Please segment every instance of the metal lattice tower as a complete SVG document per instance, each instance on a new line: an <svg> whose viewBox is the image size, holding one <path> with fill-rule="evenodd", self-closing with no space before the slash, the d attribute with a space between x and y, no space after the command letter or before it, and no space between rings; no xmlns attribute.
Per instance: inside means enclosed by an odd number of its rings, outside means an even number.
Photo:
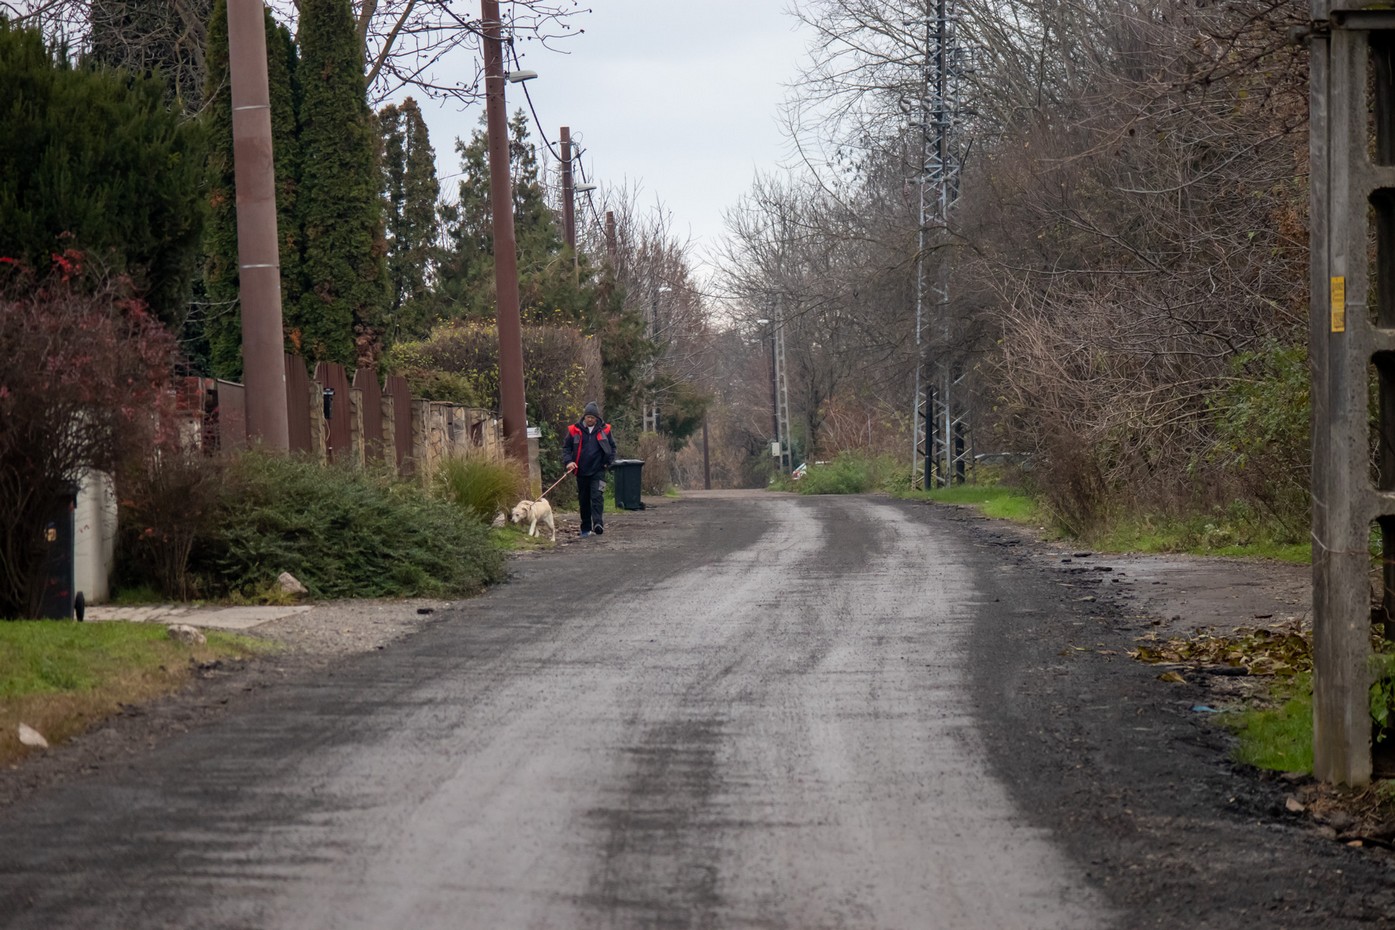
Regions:
<svg viewBox="0 0 1395 930"><path fill-rule="evenodd" d="M782 303L777 305L774 332L775 371L777 383L776 388L776 398L777 440L780 444L780 457L779 470L788 475L794 466L793 457L786 357L785 352L785 316Z"/></svg>
<svg viewBox="0 0 1395 930"><path fill-rule="evenodd" d="M914 387L912 468L913 486L928 487L963 480L972 458L967 414L965 374L949 355L954 335L949 307L948 226L950 213L958 198L962 158L955 132L961 116L960 98L966 58L957 40L957 13L955 0L935 0L933 16L928 9L925 24L926 55L922 73L919 125L921 140L919 183L919 223L916 268L915 328L918 361ZM937 247L932 271L927 269L927 248L933 243Z"/></svg>

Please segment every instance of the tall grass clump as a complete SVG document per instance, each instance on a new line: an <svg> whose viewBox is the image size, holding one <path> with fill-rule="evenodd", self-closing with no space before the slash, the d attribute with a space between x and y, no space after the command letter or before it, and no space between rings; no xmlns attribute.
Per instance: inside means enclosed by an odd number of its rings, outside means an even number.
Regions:
<svg viewBox="0 0 1395 930"><path fill-rule="evenodd" d="M524 479L515 465L483 459L469 459L449 458L441 465L436 476L437 492L480 522L490 523L499 511L507 512L523 495Z"/></svg>
<svg viewBox="0 0 1395 930"><path fill-rule="evenodd" d="M870 457L845 452L830 462L811 464L803 478L793 484L793 488L804 494L858 494L882 489L885 484L894 480L895 464L887 457Z"/></svg>
<svg viewBox="0 0 1395 930"><path fill-rule="evenodd" d="M471 593L504 577L503 555L493 543L487 526L462 518L456 505L435 497L417 485L381 475L328 467L301 460L253 453L231 463L209 532L196 541L190 556L190 573L205 596L259 596L282 572L289 571L303 583L315 598L449 596Z"/></svg>

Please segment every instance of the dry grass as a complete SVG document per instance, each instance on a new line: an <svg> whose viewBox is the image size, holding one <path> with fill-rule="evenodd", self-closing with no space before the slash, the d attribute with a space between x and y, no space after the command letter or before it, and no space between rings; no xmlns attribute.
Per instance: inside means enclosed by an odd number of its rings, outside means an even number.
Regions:
<svg viewBox="0 0 1395 930"><path fill-rule="evenodd" d="M54 746L119 713L124 705L139 704L180 689L199 665L221 658L268 652L272 646L249 638L209 631L206 645L185 645L169 639L163 624L100 623L88 624L54 621L0 622L0 764L12 764L35 750L22 744L17 736L20 722L40 732Z"/></svg>

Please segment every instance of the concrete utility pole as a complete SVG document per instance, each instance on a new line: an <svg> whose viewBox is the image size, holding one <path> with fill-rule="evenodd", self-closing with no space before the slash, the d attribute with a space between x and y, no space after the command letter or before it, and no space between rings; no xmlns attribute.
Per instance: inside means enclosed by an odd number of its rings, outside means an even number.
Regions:
<svg viewBox="0 0 1395 930"><path fill-rule="evenodd" d="M289 435L274 171L264 16L261 0L229 0L227 7L239 273L239 288L248 438L261 443L267 449L282 452L289 451Z"/></svg>
<svg viewBox="0 0 1395 930"><path fill-rule="evenodd" d="M617 234L615 217L613 211L607 210L605 217L605 238L608 259L613 269L617 260Z"/></svg>
<svg viewBox="0 0 1395 930"><path fill-rule="evenodd" d="M1310 228L1311 256L1310 333L1312 432L1314 674L1314 769L1319 779L1358 787L1370 782L1372 723L1369 711L1371 603L1369 540L1372 524L1379 526L1384 548L1382 580L1387 637L1395 588L1395 285L1395 49L1395 10L1360 10L1351 0L1312 0L1310 40ZM1378 386L1379 403L1373 449L1368 396ZM1368 258L1368 210L1374 210L1375 263ZM1373 113L1367 97L1368 78L1373 89Z"/></svg>
<svg viewBox="0 0 1395 930"><path fill-rule="evenodd" d="M576 232L572 159L572 141L569 127L563 125L560 129L561 174L564 227L564 237L567 245L575 254L576 244Z"/></svg>
<svg viewBox="0 0 1395 930"><path fill-rule="evenodd" d="M517 250L512 199L507 116L504 91L503 32L498 0L481 0L486 91L486 109L496 292L496 315L499 340L499 368L502 415L506 450L511 458L525 463L529 460L527 439L517 264Z"/></svg>

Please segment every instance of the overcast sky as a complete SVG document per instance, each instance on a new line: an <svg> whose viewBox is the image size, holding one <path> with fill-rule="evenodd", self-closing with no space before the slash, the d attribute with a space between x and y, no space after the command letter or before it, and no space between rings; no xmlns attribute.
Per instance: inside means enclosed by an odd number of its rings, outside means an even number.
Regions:
<svg viewBox="0 0 1395 930"><path fill-rule="evenodd" d="M801 61L806 39L780 0L588 0L594 11L577 17L586 34L563 42L566 55L519 43L523 67L540 73L527 87L548 138L556 142L559 128L566 124L584 149L583 160L590 179L605 185L639 184L641 206L652 205L657 197L672 212L675 235L691 235L698 252L714 246L722 234L722 212L747 191L756 171L776 168L789 154L778 127L778 106ZM456 136L467 137L477 128L482 109L476 106L464 113L423 103L442 176L459 171L453 149ZM507 86L509 113L526 104L518 85Z"/></svg>

